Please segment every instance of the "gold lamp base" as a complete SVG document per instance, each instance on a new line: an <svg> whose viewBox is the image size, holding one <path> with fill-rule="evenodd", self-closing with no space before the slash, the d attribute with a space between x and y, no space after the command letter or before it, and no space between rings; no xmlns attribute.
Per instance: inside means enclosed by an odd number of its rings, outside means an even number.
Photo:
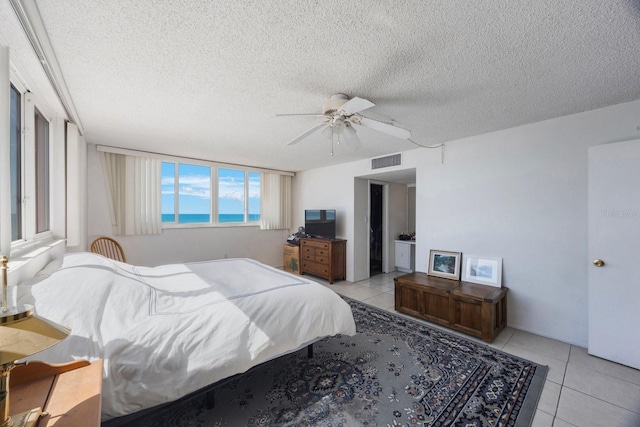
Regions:
<svg viewBox="0 0 640 427"><path fill-rule="evenodd" d="M42 413L41 408L34 408L32 410L18 414L10 416L0 427L35 427L37 424Z"/></svg>

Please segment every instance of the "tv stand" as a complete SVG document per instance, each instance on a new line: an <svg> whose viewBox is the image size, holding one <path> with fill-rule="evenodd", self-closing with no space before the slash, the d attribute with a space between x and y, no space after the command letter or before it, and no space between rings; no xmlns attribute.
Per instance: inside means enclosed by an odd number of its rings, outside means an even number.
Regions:
<svg viewBox="0 0 640 427"><path fill-rule="evenodd" d="M301 264L300 273L303 274L307 273L327 279L333 285L335 279L346 279L346 240L333 238L334 239L322 238L300 238L300 252Z"/></svg>

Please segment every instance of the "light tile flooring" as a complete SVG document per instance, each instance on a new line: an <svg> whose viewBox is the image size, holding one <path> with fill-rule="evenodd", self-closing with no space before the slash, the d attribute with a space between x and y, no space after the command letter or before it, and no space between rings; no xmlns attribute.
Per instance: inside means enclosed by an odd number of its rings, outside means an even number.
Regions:
<svg viewBox="0 0 640 427"><path fill-rule="evenodd" d="M640 427L640 371L595 357L588 355L586 349L573 345L507 327L489 346L549 367L546 381L532 425L536 427L567 427L571 426L586 427ZM310 277L340 294L395 313L393 277L404 273L380 274L356 283L338 281L331 285L321 279ZM460 333L463 337L479 342L483 341ZM430 323L434 327L440 326ZM457 332L445 329L453 333Z"/></svg>

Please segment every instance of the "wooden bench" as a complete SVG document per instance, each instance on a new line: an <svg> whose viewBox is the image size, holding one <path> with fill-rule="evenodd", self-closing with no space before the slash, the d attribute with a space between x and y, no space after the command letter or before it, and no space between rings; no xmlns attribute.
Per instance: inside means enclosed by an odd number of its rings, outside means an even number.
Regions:
<svg viewBox="0 0 640 427"><path fill-rule="evenodd" d="M507 302L506 298L507 288L503 287L499 288L490 286L435 277L419 272L414 272L395 278L395 311L421 318L482 339L487 342L492 342L501 330L506 326L507 316Z"/></svg>

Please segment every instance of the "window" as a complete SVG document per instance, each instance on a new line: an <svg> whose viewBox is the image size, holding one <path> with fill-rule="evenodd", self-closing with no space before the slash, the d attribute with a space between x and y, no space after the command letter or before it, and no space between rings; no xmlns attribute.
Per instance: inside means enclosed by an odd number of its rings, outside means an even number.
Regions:
<svg viewBox="0 0 640 427"><path fill-rule="evenodd" d="M245 222L245 172L240 170L226 169L220 168L218 171L218 222L222 223L235 222Z"/></svg>
<svg viewBox="0 0 640 427"><path fill-rule="evenodd" d="M11 238L12 246L51 234L51 221L50 178L51 174L50 159L50 123L44 114L36 106L36 99L32 93L10 84L10 119L9 160L11 204Z"/></svg>
<svg viewBox="0 0 640 427"><path fill-rule="evenodd" d="M22 158L21 129L22 119L21 115L22 105L20 92L12 85L10 89L10 170L11 182L10 186L11 196L11 240L16 241L23 239L22 214Z"/></svg>
<svg viewBox="0 0 640 427"><path fill-rule="evenodd" d="M224 224L257 223L260 219L260 188L261 174L240 169L218 168L211 166L184 163L162 162L162 225L177 224ZM211 195L214 188L218 197Z"/></svg>
<svg viewBox="0 0 640 427"><path fill-rule="evenodd" d="M35 108L35 146L36 200L36 232L39 233L49 230L50 213L49 190L49 123L39 111Z"/></svg>
<svg viewBox="0 0 640 427"><path fill-rule="evenodd" d="M177 208L179 223L209 223L211 220L211 168L206 166L195 165L180 163L178 169L178 204Z"/></svg>
<svg viewBox="0 0 640 427"><path fill-rule="evenodd" d="M261 203L260 194L261 196L261 174L257 172L249 172L248 177L249 181L248 190L249 197L248 198L248 217L250 222L256 222L260 221Z"/></svg>

